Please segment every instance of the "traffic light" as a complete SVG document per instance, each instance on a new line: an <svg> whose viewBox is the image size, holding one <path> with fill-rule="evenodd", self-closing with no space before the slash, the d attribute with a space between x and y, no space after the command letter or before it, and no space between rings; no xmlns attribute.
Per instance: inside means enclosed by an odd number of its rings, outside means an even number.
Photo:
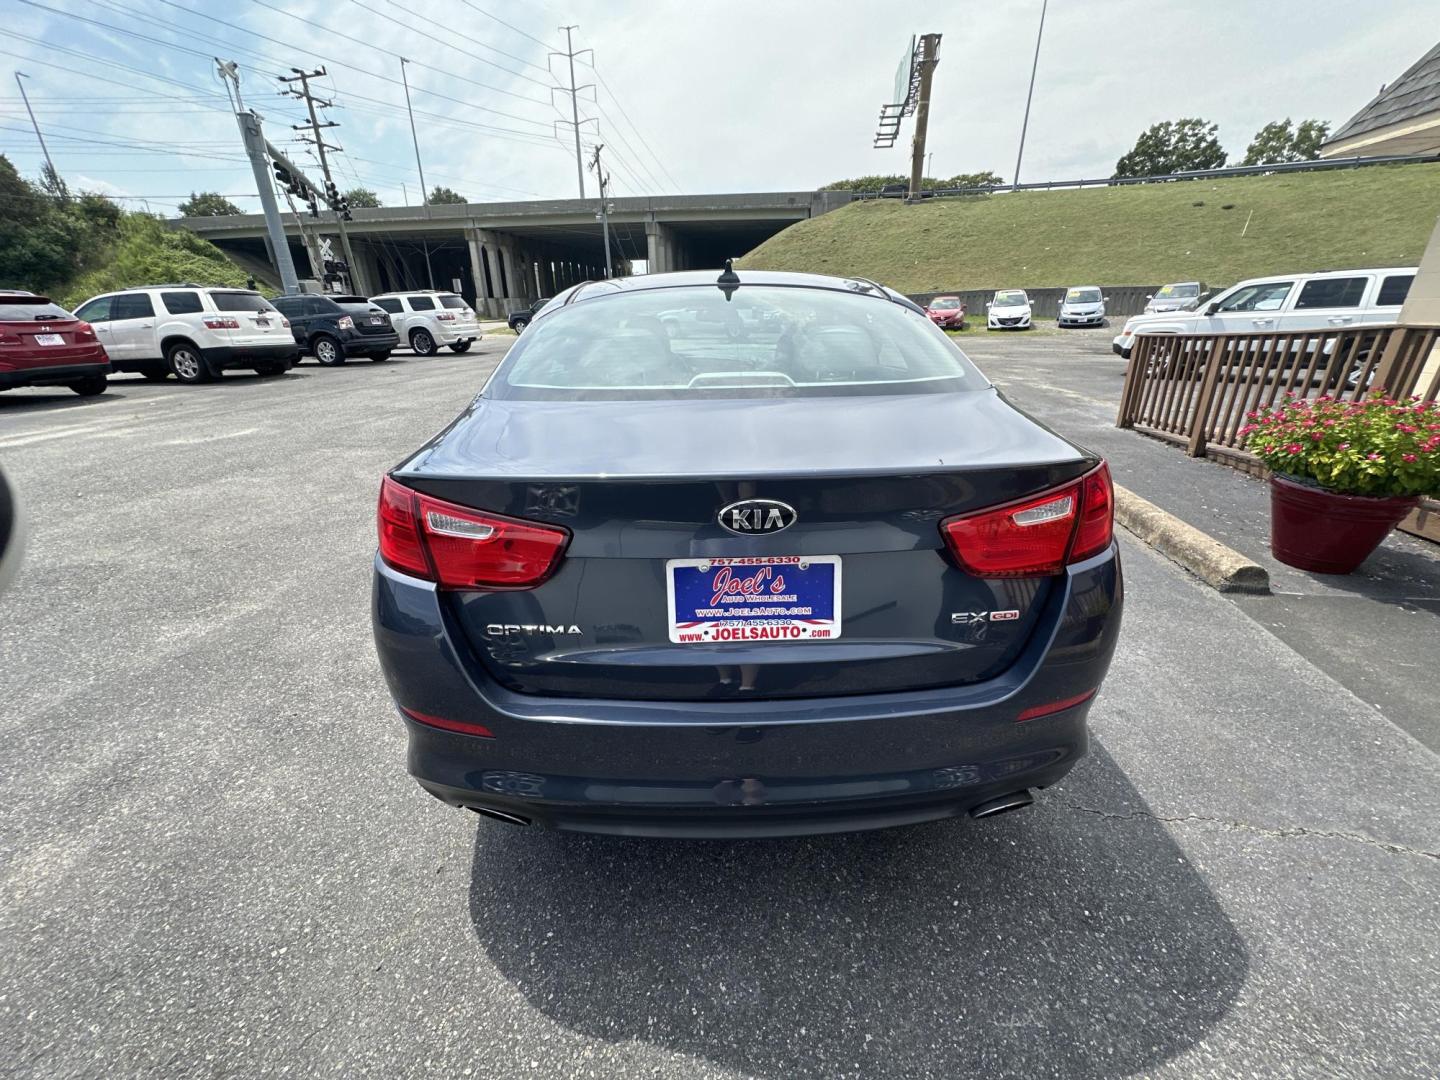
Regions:
<svg viewBox="0 0 1440 1080"><path fill-rule="evenodd" d="M301 190L298 178L287 168L279 162L273 162L273 168L276 179L283 188L292 196L300 194Z"/></svg>
<svg viewBox="0 0 1440 1080"><path fill-rule="evenodd" d="M313 190L307 190L305 193L310 215L315 218L319 218L319 210L317 198Z"/></svg>
<svg viewBox="0 0 1440 1080"><path fill-rule="evenodd" d="M325 195L328 206L332 209L338 210L341 199L337 188L333 181L327 179L325 183Z"/></svg>

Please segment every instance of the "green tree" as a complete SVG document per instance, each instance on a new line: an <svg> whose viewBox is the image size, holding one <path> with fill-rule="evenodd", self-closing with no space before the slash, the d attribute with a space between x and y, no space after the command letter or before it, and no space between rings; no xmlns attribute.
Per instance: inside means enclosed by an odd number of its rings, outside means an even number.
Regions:
<svg viewBox="0 0 1440 1080"><path fill-rule="evenodd" d="M1293 130L1288 116L1285 120L1268 123L1257 132L1248 149L1242 164L1253 165L1284 163L1318 159L1320 146L1328 135L1329 124L1316 120L1306 120Z"/></svg>
<svg viewBox="0 0 1440 1080"><path fill-rule="evenodd" d="M825 185L819 190L841 190L859 193L878 192L887 186L900 185L909 188L909 175L892 174L888 175L871 175L835 181ZM935 189L966 187L998 187L1004 184L1003 178L990 171L960 174L945 179L922 177L921 187Z"/></svg>
<svg viewBox="0 0 1440 1080"><path fill-rule="evenodd" d="M177 209L180 217L227 216L238 215L243 212L232 203L216 192L202 192L192 194L191 199L181 203Z"/></svg>
<svg viewBox="0 0 1440 1080"><path fill-rule="evenodd" d="M432 189L428 202L433 205L458 204L466 204L468 200L450 188L443 186L437 186Z"/></svg>
<svg viewBox="0 0 1440 1080"><path fill-rule="evenodd" d="M0 154L0 286L50 292L76 274L112 240L121 211L109 199L89 193L64 198L21 176L8 159Z"/></svg>
<svg viewBox="0 0 1440 1080"><path fill-rule="evenodd" d="M121 213L110 243L95 253L91 267L52 292L61 303L72 307L99 293L162 281L190 281L205 285L245 287L248 273L229 261L217 247L186 229L170 229L160 217L142 213Z"/></svg>
<svg viewBox="0 0 1440 1080"><path fill-rule="evenodd" d="M351 208L372 208L379 207L383 204L374 190L363 187L355 187L344 193L344 198L349 204Z"/></svg>
<svg viewBox="0 0 1440 1080"><path fill-rule="evenodd" d="M1226 164L1226 155L1217 138L1218 126L1197 118L1184 118L1156 124L1139 136L1134 147L1117 161L1114 178L1157 176L1175 172L1221 168Z"/></svg>

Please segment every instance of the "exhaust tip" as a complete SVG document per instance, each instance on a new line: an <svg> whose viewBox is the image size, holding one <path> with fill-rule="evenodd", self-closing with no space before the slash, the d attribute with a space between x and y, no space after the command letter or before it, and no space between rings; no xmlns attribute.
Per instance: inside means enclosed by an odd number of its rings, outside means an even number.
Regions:
<svg viewBox="0 0 1440 1080"><path fill-rule="evenodd" d="M971 818L978 819L990 818L1025 808L1033 804L1034 798L1028 790L1020 790L979 804L968 811Z"/></svg>
<svg viewBox="0 0 1440 1080"><path fill-rule="evenodd" d="M529 819L521 815L481 806L468 806L467 808L479 815L509 824L520 826L527 826L531 823Z"/></svg>

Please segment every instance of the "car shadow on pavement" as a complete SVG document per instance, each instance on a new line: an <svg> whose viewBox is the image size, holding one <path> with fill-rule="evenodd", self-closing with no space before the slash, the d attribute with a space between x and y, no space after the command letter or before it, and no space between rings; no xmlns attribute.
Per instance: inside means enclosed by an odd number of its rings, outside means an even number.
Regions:
<svg viewBox="0 0 1440 1080"><path fill-rule="evenodd" d="M773 1078L1043 1075L1076 1078L1122 1076L1155 1067L1200 1040L1226 1012L1247 976L1248 960L1241 938L1203 880L1104 750L1097 746L1060 787L1039 794L1035 809L986 822L951 822L868 834L748 842L656 841L565 835L484 822L477 829L469 899L475 934L497 967L541 1013L586 1036L612 1043L632 1040L699 1057L748 1075Z"/></svg>

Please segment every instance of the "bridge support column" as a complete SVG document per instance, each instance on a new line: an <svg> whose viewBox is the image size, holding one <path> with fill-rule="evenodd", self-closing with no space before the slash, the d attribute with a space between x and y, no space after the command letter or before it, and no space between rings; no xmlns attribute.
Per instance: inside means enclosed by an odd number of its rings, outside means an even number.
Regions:
<svg viewBox="0 0 1440 1080"><path fill-rule="evenodd" d="M673 234L671 230L651 217L646 222L647 252L647 267L649 273L665 273L678 269Z"/></svg>
<svg viewBox="0 0 1440 1080"><path fill-rule="evenodd" d="M502 241L495 233L478 229L467 231L467 239L470 250L471 264L477 287L477 312L489 318L505 318L507 313L502 290Z"/></svg>

